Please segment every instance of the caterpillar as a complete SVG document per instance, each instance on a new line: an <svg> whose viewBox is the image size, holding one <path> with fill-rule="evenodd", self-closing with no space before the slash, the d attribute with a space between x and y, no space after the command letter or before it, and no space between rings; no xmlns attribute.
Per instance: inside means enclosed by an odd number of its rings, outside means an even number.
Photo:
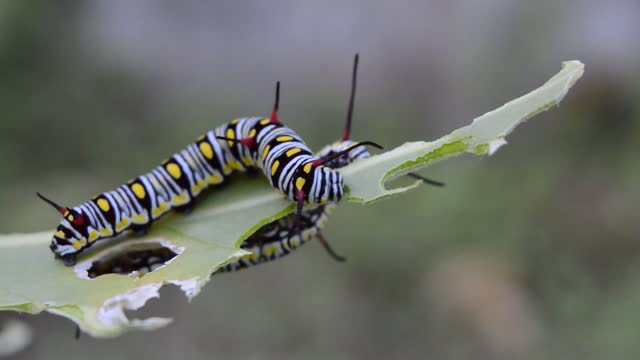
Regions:
<svg viewBox="0 0 640 360"><path fill-rule="evenodd" d="M336 202L329 202L314 208L304 210L298 219L294 213L267 224L262 227L241 243L240 247L250 252L239 259L218 269L215 273L233 272L278 259L291 253L314 237L320 242L331 257L340 262L347 260L342 256L338 255L332 248L320 231L326 226L328 218L337 206ZM354 161L372 156L365 148L355 148L340 159L336 159L329 165L333 168L339 168L345 166ZM347 139L338 141L330 145L325 146L316 157L322 159L329 159L334 153L338 153L348 148L356 142ZM297 221L300 229L299 233L290 236Z"/></svg>
<svg viewBox="0 0 640 360"><path fill-rule="evenodd" d="M269 118L256 117L238 118L201 136L186 148L173 155L151 171L131 180L111 191L99 194L83 204L71 207L63 207L39 193L39 197L57 210L63 216L51 240L50 250L68 266L74 265L79 254L99 240L115 236L129 230L139 233L146 233L153 222L173 209L189 211L193 207L195 200L206 188L224 183L232 173L261 169L275 189L297 204L294 224L290 230L290 234L297 233L304 203L323 204L332 201L339 201L344 193L343 178L339 172L325 165L357 147L368 145L382 147L370 141L358 143L325 159L314 158L310 150L297 134L278 120L280 85L278 81L273 111Z"/></svg>
<svg viewBox="0 0 640 360"><path fill-rule="evenodd" d="M337 206L333 201L310 209L304 210L296 221L296 214L290 214L263 226L248 238L241 243L240 247L250 252L239 259L218 269L214 274L232 272L241 270L281 258L289 254L313 238L317 238L327 252L334 260L342 262L347 259L335 252L321 232L326 225L328 218ZM345 127L342 137L337 141L321 149L316 155L317 159L326 160L325 165L330 168L337 169L348 165L353 162L370 157L370 152L364 147L353 147L356 143L350 139L357 79L358 55L356 54L353 67L350 96ZM410 173L406 175L434 186L444 186L444 183L426 178L415 173ZM290 236L297 221L300 231L298 235ZM336 157L335 154L344 154Z"/></svg>

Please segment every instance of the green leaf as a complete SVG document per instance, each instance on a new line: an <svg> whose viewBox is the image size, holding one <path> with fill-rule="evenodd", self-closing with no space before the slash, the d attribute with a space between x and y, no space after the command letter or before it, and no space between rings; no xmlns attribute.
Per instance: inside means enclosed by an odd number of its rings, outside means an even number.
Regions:
<svg viewBox="0 0 640 360"><path fill-rule="evenodd" d="M294 206L271 189L263 178L249 179L241 176L232 180L232 185L211 191L191 215L168 215L155 225L146 237L102 241L95 247L79 258L76 267L67 267L53 257L47 246L54 231L26 234L0 235L0 272L4 274L0 282L0 309L34 313L45 311L67 317L80 326L82 330L96 337L116 336L134 329L151 330L168 324L171 320L166 318L128 319L123 311L140 308L151 298L158 296L158 291L163 285L173 284L179 286L189 299L193 298L217 268L245 254L239 247L240 243L261 226L293 211ZM518 124L560 102L574 83L582 76L584 67L578 60L563 63L563 69L541 87L474 120L472 124L459 129L436 141L407 143L390 151L353 164L340 170L345 178L349 201L367 203L407 191L419 185L419 181L407 187L388 189L385 185L389 180L465 151L478 155L491 154L506 143L504 139ZM95 260L123 252L125 248L146 248L151 246L165 246L179 254L154 271L143 275L134 273L129 275L107 274L90 280L86 272Z"/></svg>

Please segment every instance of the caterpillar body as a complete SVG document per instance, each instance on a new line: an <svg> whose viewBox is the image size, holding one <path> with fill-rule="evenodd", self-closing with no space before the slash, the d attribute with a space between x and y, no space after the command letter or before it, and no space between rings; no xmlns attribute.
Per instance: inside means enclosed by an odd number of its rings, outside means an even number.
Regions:
<svg viewBox="0 0 640 360"><path fill-rule="evenodd" d="M215 136L236 133L241 134L246 127L270 120L261 118L246 118L235 120L203 135L185 149L175 154L151 171L127 182L114 190L103 193L82 204L72 207L62 207L38 194L57 209L63 217L52 239L50 249L68 265L73 265L78 254L99 240L117 235L129 229L139 232L145 232L154 221L173 209L187 209L192 206L195 199L206 188L224 183L232 173L256 166L254 159L243 154L244 150L240 144L229 147L226 141L221 141Z"/></svg>

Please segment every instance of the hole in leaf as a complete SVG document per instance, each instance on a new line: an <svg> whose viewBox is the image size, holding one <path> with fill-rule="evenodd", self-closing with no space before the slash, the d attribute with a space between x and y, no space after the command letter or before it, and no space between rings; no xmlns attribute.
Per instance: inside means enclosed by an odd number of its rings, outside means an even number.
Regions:
<svg viewBox="0 0 640 360"><path fill-rule="evenodd" d="M98 259L93 261L87 271L87 275L91 279L107 274L135 275L139 277L156 270L166 264L178 254L168 247L156 242L137 244L125 248L118 252L112 252Z"/></svg>

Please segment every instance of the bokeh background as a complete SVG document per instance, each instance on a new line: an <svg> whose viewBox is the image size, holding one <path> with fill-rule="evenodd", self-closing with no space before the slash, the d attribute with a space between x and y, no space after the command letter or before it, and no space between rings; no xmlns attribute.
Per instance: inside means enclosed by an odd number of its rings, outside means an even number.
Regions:
<svg viewBox="0 0 640 360"><path fill-rule="evenodd" d="M349 261L343 265L333 262L315 242L287 258L246 272L216 277L190 305L176 288L168 287L143 310L130 316L162 315L175 317L175 324L155 332L135 333L111 340L73 339L73 325L66 319L46 314L36 316L1 313L0 320L20 318L33 327L33 343L15 357L22 359L130 359L153 358L216 359L376 359L392 358L473 359L632 359L640 356L640 169L637 152L640 145L640 4L636 0L527 2L510 0L400 1L138 1L0 1L0 228L2 233L35 231L53 227L58 218L33 195L38 189L68 204L78 203L156 165L160 159L183 147L199 134L235 117L270 113L274 81L283 81L281 117L316 149L340 136L346 107L352 56L362 54L353 134L356 139L376 140L390 148L406 141L437 138L537 86L559 70L562 60L578 59L586 63L586 74L562 104L519 127L505 148L489 159L466 156L431 167L423 174L447 182L446 189L423 187L404 196L366 206L342 204L324 234Z"/></svg>

